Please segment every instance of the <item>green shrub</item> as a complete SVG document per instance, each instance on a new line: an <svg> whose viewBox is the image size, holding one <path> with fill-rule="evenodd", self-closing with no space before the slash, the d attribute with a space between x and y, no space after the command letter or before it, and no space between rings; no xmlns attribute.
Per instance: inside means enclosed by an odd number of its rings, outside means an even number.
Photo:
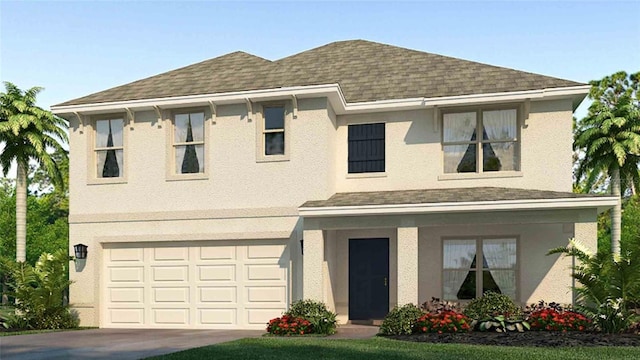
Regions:
<svg viewBox="0 0 640 360"><path fill-rule="evenodd" d="M548 254L562 254L567 257L575 258L572 276L581 286L574 288L578 296L575 308L593 321L593 325L600 331L608 333L616 333L628 331L640 317L634 310L640 300L640 247L627 245L619 256L606 251L593 252L577 240L571 238L569 246L552 249ZM640 238L635 241L640 242Z"/></svg>
<svg viewBox="0 0 640 360"><path fill-rule="evenodd" d="M335 333L337 325L336 314L328 310L325 304L322 302L311 300L300 300L292 303L289 310L284 314L291 317L300 318L307 320L311 323L313 333L318 334L330 335Z"/></svg>
<svg viewBox="0 0 640 360"><path fill-rule="evenodd" d="M38 329L54 329L73 328L78 326L79 322L76 315L71 313L68 305L63 302L63 294L71 283L67 278L68 274L69 256L65 250L61 250L53 254L42 254L34 267L27 263L17 262L2 264L9 273L12 280L8 284L13 296L16 300L15 307L15 314L7 319L6 323L11 327Z"/></svg>
<svg viewBox="0 0 640 360"><path fill-rule="evenodd" d="M530 324L526 320L520 319L510 320L506 319L504 315L499 315L489 319L478 321L474 321L473 325L480 331L493 331L501 333L512 332L523 332L526 330L530 330L531 328Z"/></svg>
<svg viewBox="0 0 640 360"><path fill-rule="evenodd" d="M380 328L380 334L387 335L407 335L412 334L417 322L424 314L424 312L414 304L408 304L400 307L396 306L387 314Z"/></svg>
<svg viewBox="0 0 640 360"><path fill-rule="evenodd" d="M464 311L464 314L474 320L486 320L491 319L497 316L503 316L507 319L518 319L522 317L522 309L512 301L513 300L506 295L500 294L493 292L486 292L482 297L474 299L467 305Z"/></svg>

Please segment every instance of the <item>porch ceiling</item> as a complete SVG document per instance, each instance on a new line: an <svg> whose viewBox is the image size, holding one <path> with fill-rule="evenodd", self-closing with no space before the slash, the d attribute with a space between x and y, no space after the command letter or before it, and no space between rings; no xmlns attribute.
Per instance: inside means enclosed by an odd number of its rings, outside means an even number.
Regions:
<svg viewBox="0 0 640 360"><path fill-rule="evenodd" d="M599 211L603 211L615 205L618 199L610 196L591 194L578 194L567 192L491 187L477 187L473 188L429 189L390 191L337 193L326 200L307 201L299 209L300 215L307 217L322 216L388 214L468 211L545 209L576 209L595 208Z"/></svg>

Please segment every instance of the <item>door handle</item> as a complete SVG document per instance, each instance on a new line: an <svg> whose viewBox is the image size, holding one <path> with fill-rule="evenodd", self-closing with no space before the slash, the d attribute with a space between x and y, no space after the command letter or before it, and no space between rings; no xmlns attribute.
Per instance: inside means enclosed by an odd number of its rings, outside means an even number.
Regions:
<svg viewBox="0 0 640 360"><path fill-rule="evenodd" d="M387 287L388 285L388 281L387 277L384 277L384 286Z"/></svg>

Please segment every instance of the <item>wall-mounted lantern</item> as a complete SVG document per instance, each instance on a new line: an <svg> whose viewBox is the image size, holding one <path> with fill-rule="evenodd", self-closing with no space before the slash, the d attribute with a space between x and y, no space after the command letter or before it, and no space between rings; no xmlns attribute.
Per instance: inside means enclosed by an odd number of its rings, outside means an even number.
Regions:
<svg viewBox="0 0 640 360"><path fill-rule="evenodd" d="M74 245L75 258L78 259L83 260L81 259L86 259L87 255L87 250L88 246L80 243L81 244L78 244Z"/></svg>

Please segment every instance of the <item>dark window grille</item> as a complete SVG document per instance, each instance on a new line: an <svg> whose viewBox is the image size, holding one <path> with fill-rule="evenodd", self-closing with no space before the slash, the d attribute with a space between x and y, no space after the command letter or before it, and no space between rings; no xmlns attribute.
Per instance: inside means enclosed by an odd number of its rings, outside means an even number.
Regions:
<svg viewBox="0 0 640 360"><path fill-rule="evenodd" d="M381 172L385 171L385 123L377 123L375 124L349 125L348 128L348 173L358 173Z"/></svg>

